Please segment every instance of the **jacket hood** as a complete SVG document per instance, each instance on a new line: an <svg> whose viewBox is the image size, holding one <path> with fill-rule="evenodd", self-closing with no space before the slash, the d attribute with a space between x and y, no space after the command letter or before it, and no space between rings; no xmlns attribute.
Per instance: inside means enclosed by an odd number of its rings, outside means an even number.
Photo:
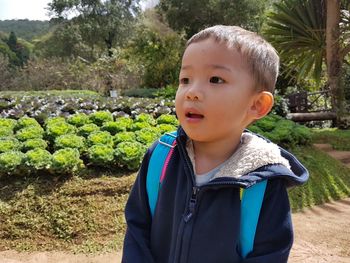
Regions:
<svg viewBox="0 0 350 263"><path fill-rule="evenodd" d="M287 186L298 185L307 181L309 174L307 170L297 159L294 155L268 139L260 135L245 129L241 136L241 143L237 149L213 177L210 181L217 179L222 180L229 178L236 180L245 187L248 187L263 179L275 177L283 177L287 182ZM180 126L178 132L182 142L186 147L188 155L192 163L193 169L195 171L194 153L192 141Z"/></svg>

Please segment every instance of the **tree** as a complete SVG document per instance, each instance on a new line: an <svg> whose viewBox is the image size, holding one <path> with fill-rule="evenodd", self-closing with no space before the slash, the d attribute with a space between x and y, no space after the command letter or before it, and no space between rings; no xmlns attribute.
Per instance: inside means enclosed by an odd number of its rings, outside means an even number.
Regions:
<svg viewBox="0 0 350 263"><path fill-rule="evenodd" d="M279 52L282 62L286 65L287 73L297 72L297 81L311 76L319 84L323 72L324 66L327 68L326 75L327 84L331 91L333 109L337 113L338 119L343 115L344 105L344 88L341 84L341 74L342 64L346 56L350 50L350 43L346 40L346 36L349 32L349 12L346 10L345 1L343 3L339 0L327 0L323 1L315 0L287 0L274 4L274 10L267 15L268 18L263 31L264 36L274 45Z"/></svg>
<svg viewBox="0 0 350 263"><path fill-rule="evenodd" d="M224 24L237 25L255 31L259 31L264 17L263 14L266 7L272 1L266 0L257 1L253 0L243 0L239 1L225 0L160 0L158 7L157 5L158 12L162 14L173 29L179 31L184 30L188 38L205 27L217 24Z"/></svg>
<svg viewBox="0 0 350 263"><path fill-rule="evenodd" d="M67 21L72 12L78 15L72 19L71 24L78 25L79 27L83 42L87 44L93 51L96 46L104 46L111 57L112 53L112 47L122 44L124 39L130 34L131 27L139 11L139 0L108 0L104 1L100 0L91 0L87 1L83 0L53 0L49 5L49 10L55 15L58 22Z"/></svg>

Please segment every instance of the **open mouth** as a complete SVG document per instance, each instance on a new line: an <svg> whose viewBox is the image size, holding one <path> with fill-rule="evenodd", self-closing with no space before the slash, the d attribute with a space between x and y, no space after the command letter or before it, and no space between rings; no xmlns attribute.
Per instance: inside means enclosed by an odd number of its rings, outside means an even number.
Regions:
<svg viewBox="0 0 350 263"><path fill-rule="evenodd" d="M187 112L189 113L186 113L186 117L190 118L201 119L205 117L201 114L191 112Z"/></svg>

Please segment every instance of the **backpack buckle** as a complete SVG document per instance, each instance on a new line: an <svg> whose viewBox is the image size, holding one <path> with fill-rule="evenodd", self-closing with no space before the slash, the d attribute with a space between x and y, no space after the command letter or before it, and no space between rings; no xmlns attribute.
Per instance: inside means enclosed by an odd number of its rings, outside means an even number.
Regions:
<svg viewBox="0 0 350 263"><path fill-rule="evenodd" d="M161 143L161 144L171 148L173 148L177 145L176 144L172 145L165 142L161 141L161 138L158 139L159 143ZM176 139L177 136L171 133L168 132L163 135L166 135L170 136Z"/></svg>

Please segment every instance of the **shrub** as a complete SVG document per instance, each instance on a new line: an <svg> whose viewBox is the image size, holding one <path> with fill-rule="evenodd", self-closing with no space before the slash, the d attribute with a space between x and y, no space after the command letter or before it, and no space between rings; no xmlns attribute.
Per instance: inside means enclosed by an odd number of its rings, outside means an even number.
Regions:
<svg viewBox="0 0 350 263"><path fill-rule="evenodd" d="M77 149L69 148L64 148L66 149L61 149L55 152L52 156L52 164L51 168L54 173L71 174L73 174L79 171L83 168L84 168L84 164L80 157L79 151Z"/></svg>
<svg viewBox="0 0 350 263"><path fill-rule="evenodd" d="M88 115L87 115L83 113L77 113L72 115L67 118L67 123L74 125L77 127L80 127L84 125L89 123L90 120Z"/></svg>
<svg viewBox="0 0 350 263"><path fill-rule="evenodd" d="M97 111L89 115L89 118L92 122L93 123L99 126L102 126L103 123L109 121L113 121L113 116L111 112L107 111Z"/></svg>
<svg viewBox="0 0 350 263"><path fill-rule="evenodd" d="M27 151L39 148L40 149L46 149L48 146L47 141L46 141L42 139L31 139L24 141L22 144L22 151Z"/></svg>
<svg viewBox="0 0 350 263"><path fill-rule="evenodd" d="M172 85L167 85L166 87L159 89L155 92L156 97L159 97L169 99L175 99L176 94L177 90L177 87Z"/></svg>
<svg viewBox="0 0 350 263"><path fill-rule="evenodd" d="M112 147L113 147L113 137L109 132L105 131L96 131L98 132L94 132L88 136L87 142L88 146L90 146L100 144L108 145Z"/></svg>
<svg viewBox="0 0 350 263"><path fill-rule="evenodd" d="M141 163L142 160L144 155L147 148L145 146L138 142L131 142L125 141L127 142L122 142L117 145L115 150L115 154L117 161L119 165L124 166L131 170L134 170L138 168Z"/></svg>
<svg viewBox="0 0 350 263"><path fill-rule="evenodd" d="M74 148L78 149L81 154L85 149L85 138L77 135L71 134L65 134L67 135L62 135L56 138L55 141L54 147L55 149L56 150L64 148Z"/></svg>
<svg viewBox="0 0 350 263"><path fill-rule="evenodd" d="M273 130L275 128L276 124L276 120L272 117L268 115L269 116L266 116L256 122L255 125L265 132L269 132Z"/></svg>
<svg viewBox="0 0 350 263"><path fill-rule="evenodd" d="M179 124L178 120L177 120L176 116L168 114L164 114L160 116L157 119L157 124L170 124L176 126L180 125Z"/></svg>
<svg viewBox="0 0 350 263"><path fill-rule="evenodd" d="M80 136L84 136L86 138L92 133L98 131L100 131L100 129L96 124L90 123L91 124L86 124L78 128L78 130L77 134Z"/></svg>
<svg viewBox="0 0 350 263"><path fill-rule="evenodd" d="M8 151L10 152L1 153L0 156L0 173L4 175L5 174L9 175L12 174L21 174L25 158L25 154L19 151Z"/></svg>
<svg viewBox="0 0 350 263"><path fill-rule="evenodd" d="M15 150L20 150L21 144L17 139L12 137L7 137L9 138L4 138L0 139L0 153L2 153Z"/></svg>
<svg viewBox="0 0 350 263"><path fill-rule="evenodd" d="M18 140L23 141L31 139L43 138L44 133L44 129L40 126L30 126L22 128L16 132L15 136Z"/></svg>
<svg viewBox="0 0 350 263"><path fill-rule="evenodd" d="M25 164L31 172L35 172L39 170L49 170L51 166L52 162L52 157L51 153L44 149L42 149L38 148L38 149L29 150L25 155L26 156L25 160Z"/></svg>
<svg viewBox="0 0 350 263"><path fill-rule="evenodd" d="M311 133L310 129L304 126L300 125L297 124L295 128L292 131L293 135L298 143L299 144L303 145L310 144L311 142L312 137L312 133Z"/></svg>
<svg viewBox="0 0 350 263"><path fill-rule="evenodd" d="M94 145L87 150L89 160L92 164L100 166L107 166L113 163L114 159L114 150L111 146L99 144L98 145Z"/></svg>
<svg viewBox="0 0 350 263"><path fill-rule="evenodd" d="M135 132L136 138L136 140L140 142L148 147L157 139L159 138L161 134L159 130L157 128L151 127L153 128L145 128Z"/></svg>
<svg viewBox="0 0 350 263"><path fill-rule="evenodd" d="M148 123L153 126L156 125L156 122L152 115L144 113L140 113L142 114L137 115L134 122L144 122Z"/></svg>
<svg viewBox="0 0 350 263"><path fill-rule="evenodd" d="M127 132L121 132L116 134L113 139L114 141L114 145L116 145L122 142L129 141L135 141L136 139L135 133L133 132L129 132L125 131Z"/></svg>

